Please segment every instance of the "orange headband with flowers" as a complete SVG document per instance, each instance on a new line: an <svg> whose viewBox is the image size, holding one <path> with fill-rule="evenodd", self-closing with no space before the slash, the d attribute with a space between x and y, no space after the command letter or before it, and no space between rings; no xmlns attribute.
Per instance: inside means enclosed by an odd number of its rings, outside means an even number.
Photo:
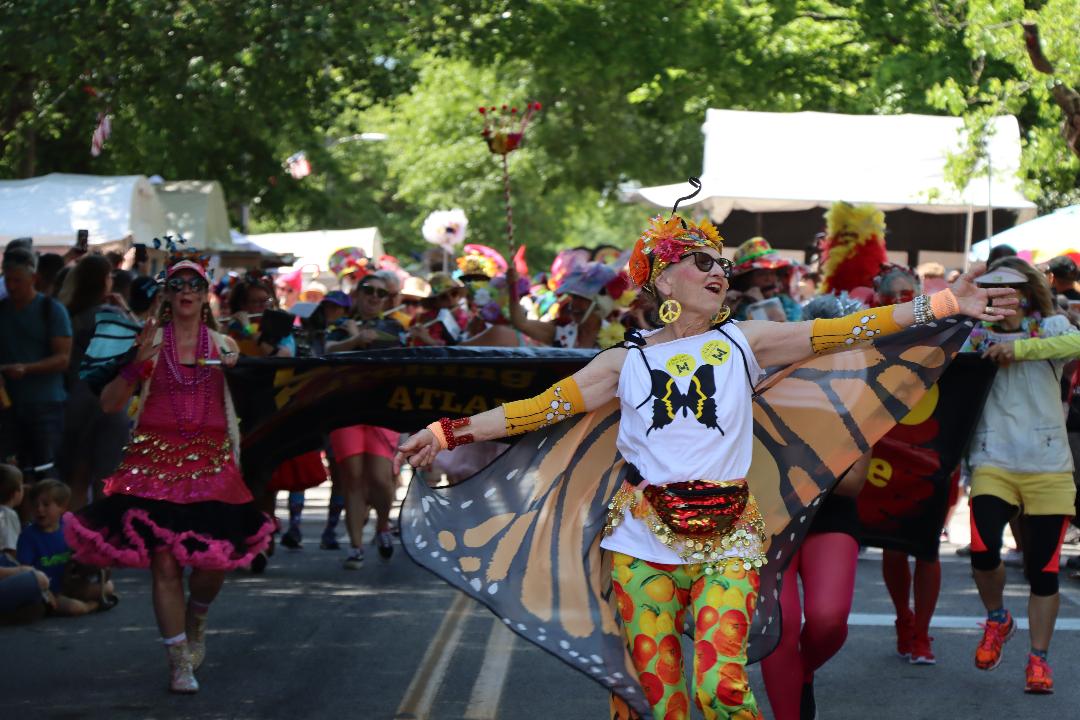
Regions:
<svg viewBox="0 0 1080 720"><path fill-rule="evenodd" d="M697 247L712 247L721 253L723 249L723 240L715 226L706 218L696 225L676 215L664 220L660 215L651 219L650 226L640 237L634 247L629 262L629 274L635 285L642 287L650 286L666 267L677 262L691 249Z"/></svg>

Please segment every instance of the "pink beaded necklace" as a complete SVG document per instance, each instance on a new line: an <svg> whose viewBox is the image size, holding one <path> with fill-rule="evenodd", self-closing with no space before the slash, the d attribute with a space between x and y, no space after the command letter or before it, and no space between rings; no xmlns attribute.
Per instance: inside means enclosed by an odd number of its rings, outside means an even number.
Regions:
<svg viewBox="0 0 1080 720"><path fill-rule="evenodd" d="M168 382L168 392L173 413L176 419L178 432L187 440L192 440L200 435L200 430L209 414L212 370L207 366L198 364L199 359L210 359L210 344L209 333L206 327L201 325L195 357L196 365L189 369L180 364L178 348L173 327L171 323L164 327L164 345L163 352L166 366L172 382Z"/></svg>

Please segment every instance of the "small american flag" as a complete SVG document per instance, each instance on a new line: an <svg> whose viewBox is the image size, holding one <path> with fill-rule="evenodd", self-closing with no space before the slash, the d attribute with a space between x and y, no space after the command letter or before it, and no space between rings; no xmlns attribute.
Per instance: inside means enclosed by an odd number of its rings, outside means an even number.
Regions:
<svg viewBox="0 0 1080 720"><path fill-rule="evenodd" d="M92 137L91 147L90 152L93 157L97 157L101 154L104 144L111 134L111 119L107 112L103 112L98 115L98 121Z"/></svg>
<svg viewBox="0 0 1080 720"><path fill-rule="evenodd" d="M294 154L286 160L286 168L289 174L295 179L301 179L311 174L311 165L304 152L301 151Z"/></svg>

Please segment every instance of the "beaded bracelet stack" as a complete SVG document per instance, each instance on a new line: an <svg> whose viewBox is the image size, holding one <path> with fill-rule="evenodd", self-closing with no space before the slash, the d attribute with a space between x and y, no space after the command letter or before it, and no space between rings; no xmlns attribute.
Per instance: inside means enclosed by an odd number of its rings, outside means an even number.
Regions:
<svg viewBox="0 0 1080 720"><path fill-rule="evenodd" d="M471 433L467 433L460 436L455 436L454 431L472 424L470 418L449 419L445 417L428 425L427 429L431 432L444 450L451 450L462 445L473 443L475 439Z"/></svg>
<svg viewBox="0 0 1080 720"><path fill-rule="evenodd" d="M957 314L959 310L959 304L951 290L947 289L936 292L932 295L921 295L914 298L913 302L913 312L915 323L919 325L927 324L942 318Z"/></svg>
<svg viewBox="0 0 1080 720"><path fill-rule="evenodd" d="M119 375L124 381L130 385L134 385L141 381L148 380L153 371L153 362L150 360L146 360L140 363L131 363L125 366L120 370Z"/></svg>

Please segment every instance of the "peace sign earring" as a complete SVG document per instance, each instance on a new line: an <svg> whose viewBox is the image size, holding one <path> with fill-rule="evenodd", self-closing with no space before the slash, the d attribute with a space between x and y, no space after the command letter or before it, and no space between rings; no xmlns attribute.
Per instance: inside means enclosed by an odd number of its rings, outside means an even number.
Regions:
<svg viewBox="0 0 1080 720"><path fill-rule="evenodd" d="M680 317L682 308L680 303L676 300L672 299L668 299L661 304L659 310L659 316L661 321L665 324L670 324L674 322Z"/></svg>

